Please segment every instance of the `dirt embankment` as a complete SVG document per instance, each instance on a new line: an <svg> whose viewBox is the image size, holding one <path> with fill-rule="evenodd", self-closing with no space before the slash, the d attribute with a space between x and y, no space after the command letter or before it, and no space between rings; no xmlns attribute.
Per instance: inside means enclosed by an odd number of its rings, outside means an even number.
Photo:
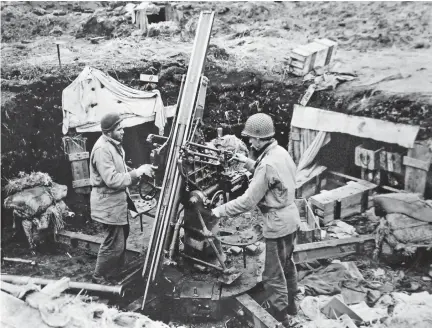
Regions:
<svg viewBox="0 0 432 328"><path fill-rule="evenodd" d="M20 171L40 170L49 173L57 182L71 185L70 164L65 160L61 142L62 102L62 90L71 83L86 65L100 69L127 85L138 89L159 88L165 105L173 105L177 100L181 78L187 69L198 17L201 10L215 10L216 16L204 74L211 80L207 93L205 117L206 131L210 138L214 136L216 126L221 125L230 133L238 133L245 118L257 111L269 112L275 119L280 143L286 146L293 106L305 92L309 83L286 72L286 60L292 48L324 36L339 41L339 46L335 61L340 71L353 73L357 79L338 86L335 90L319 91L313 95L308 106L384 119L396 122L422 125L421 138L432 136L432 74L429 66L432 56L431 3L391 3L375 2L361 3L257 2L171 3L174 11L174 21L154 24L150 35L140 33L132 23L127 11L127 2L2 2L2 59L1 76L2 106L1 111L2 129L2 182L14 176ZM138 80L141 73L159 75L159 85L145 85ZM55 40L65 41L60 47L62 68L58 62ZM91 43L89 37L104 36L98 43Z"/></svg>

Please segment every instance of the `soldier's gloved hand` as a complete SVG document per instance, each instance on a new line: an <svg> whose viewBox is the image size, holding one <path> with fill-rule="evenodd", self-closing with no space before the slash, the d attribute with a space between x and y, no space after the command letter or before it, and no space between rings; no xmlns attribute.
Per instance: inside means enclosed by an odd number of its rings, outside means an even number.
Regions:
<svg viewBox="0 0 432 328"><path fill-rule="evenodd" d="M157 167L154 166L150 164L143 164L145 165L141 165L138 169L136 169L138 176L142 176L144 174L150 177L154 177L154 171Z"/></svg>
<svg viewBox="0 0 432 328"><path fill-rule="evenodd" d="M247 160L249 158L244 155L240 153L235 153L231 159L229 160L231 161L235 160L239 162L245 163Z"/></svg>
<svg viewBox="0 0 432 328"><path fill-rule="evenodd" d="M211 210L211 212L212 216L218 218L222 217L221 216L219 211L219 207L217 207Z"/></svg>

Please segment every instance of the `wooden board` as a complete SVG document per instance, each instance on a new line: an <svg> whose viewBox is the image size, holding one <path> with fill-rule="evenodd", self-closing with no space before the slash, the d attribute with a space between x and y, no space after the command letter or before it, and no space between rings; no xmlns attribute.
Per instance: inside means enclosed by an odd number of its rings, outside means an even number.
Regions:
<svg viewBox="0 0 432 328"><path fill-rule="evenodd" d="M293 257L296 264L314 261L314 260L323 259L336 258L360 252L371 251L375 248L375 235L361 235L361 236L343 239L336 239L312 243L296 245L294 250Z"/></svg>
<svg viewBox="0 0 432 328"><path fill-rule="evenodd" d="M301 154L300 149L300 144L301 140L300 129L292 126L291 128L291 132L296 134L300 137L296 140L293 140L293 159L296 165L298 165Z"/></svg>
<svg viewBox="0 0 432 328"><path fill-rule="evenodd" d="M425 169L427 165L421 165L426 162L430 164L432 160L432 151L425 145L420 143L416 143L413 148L409 149L407 157L404 157L405 173L405 190L415 193L419 193L423 196L425 191L428 176L429 172L429 166L427 172Z"/></svg>
<svg viewBox="0 0 432 328"><path fill-rule="evenodd" d="M250 296L247 294L243 294L235 297L235 304L233 308L237 315L243 318L248 322L250 327L257 328L274 328L279 326L279 322L273 317L263 308Z"/></svg>
<svg viewBox="0 0 432 328"><path fill-rule="evenodd" d="M98 236L93 236L75 232L65 230L58 233L58 238L60 242L72 245L72 247L77 247L82 249L91 251L93 253L98 253L100 245L103 241L103 238ZM126 255L128 259L132 259L139 255L141 250L127 246L126 251Z"/></svg>
<svg viewBox="0 0 432 328"><path fill-rule="evenodd" d="M151 83L158 83L159 80L157 75L140 74L140 81Z"/></svg>
<svg viewBox="0 0 432 328"><path fill-rule="evenodd" d="M63 142L65 147L65 151L67 151L68 157L71 161L72 178L73 182L79 180L89 179L90 177L88 161L88 152L86 152L86 137L76 141L72 138L68 137L64 137ZM81 194L88 194L92 191L88 181L88 184L78 184L74 189L76 193Z"/></svg>
<svg viewBox="0 0 432 328"><path fill-rule="evenodd" d="M299 244L316 242L321 240L321 231L318 219L315 216L307 201L304 199L295 199L295 203L298 209L300 214L301 224L300 229L298 232L296 242Z"/></svg>

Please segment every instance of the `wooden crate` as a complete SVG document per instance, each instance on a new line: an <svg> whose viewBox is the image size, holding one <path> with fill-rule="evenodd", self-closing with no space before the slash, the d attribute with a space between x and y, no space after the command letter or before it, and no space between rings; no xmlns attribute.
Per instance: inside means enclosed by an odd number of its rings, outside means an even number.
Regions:
<svg viewBox="0 0 432 328"><path fill-rule="evenodd" d="M63 147L68 159L71 163L72 177L72 186L77 194L88 194L91 192L91 188L89 168L88 160L89 156L89 152L86 152L86 138L79 136L74 138L70 137L63 137Z"/></svg>
<svg viewBox="0 0 432 328"><path fill-rule="evenodd" d="M292 50L290 55L289 70L294 74L298 76L303 76L314 69L318 67L324 68L328 68L330 64L335 53L337 47L337 43L333 41L326 39L316 39L311 43L304 45L298 47Z"/></svg>
<svg viewBox="0 0 432 328"><path fill-rule="evenodd" d="M421 142L416 142L413 148L409 149L407 156L403 156L403 164L405 168L405 190L410 192L417 193L424 195L428 179L432 176L432 174L430 170L430 166L432 162L432 150L428 146L425 140Z"/></svg>
<svg viewBox="0 0 432 328"><path fill-rule="evenodd" d="M313 212L324 225L336 219L342 219L355 214L364 212L368 207L368 199L370 191L374 189L377 185L364 181L360 180L356 182L350 181L344 186L328 191L322 191L320 194L313 196L309 199Z"/></svg>
<svg viewBox="0 0 432 328"><path fill-rule="evenodd" d="M378 170L380 167L380 152L383 151L383 148L375 149L368 149L363 146L364 145L360 145L355 148L355 163L356 165L365 169L372 170Z"/></svg>
<svg viewBox="0 0 432 328"><path fill-rule="evenodd" d="M321 180L321 175L319 175L313 177L306 182L300 187L296 189L296 198L301 198L308 199L312 196L315 195L320 192Z"/></svg>
<svg viewBox="0 0 432 328"><path fill-rule="evenodd" d="M300 228L298 232L296 244L302 244L309 243L319 241L321 240L321 231L318 220L315 216L311 208L308 203L305 199L296 199L295 202L300 214L301 221Z"/></svg>
<svg viewBox="0 0 432 328"><path fill-rule="evenodd" d="M380 154L380 169L384 170L388 172L392 172L401 174L402 172L402 155L398 153L386 151L381 151Z"/></svg>

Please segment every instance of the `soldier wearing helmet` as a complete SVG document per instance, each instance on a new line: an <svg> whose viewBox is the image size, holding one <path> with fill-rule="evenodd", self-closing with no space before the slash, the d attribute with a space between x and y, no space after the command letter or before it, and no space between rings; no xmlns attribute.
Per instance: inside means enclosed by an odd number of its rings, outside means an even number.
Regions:
<svg viewBox="0 0 432 328"><path fill-rule="evenodd" d="M104 238L99 250L95 269L92 280L97 283L106 284L108 276L123 265L125 255L126 241L129 233L128 204L133 204L129 195L128 187L137 182L142 174L153 176L153 167L148 164L141 165L138 169L130 170L125 163L125 154L122 144L124 132L122 125L122 120L118 113L113 112L105 115L101 120L101 129L103 133L93 147L90 158L90 179L92 186L90 199L91 215L92 219L103 224Z"/></svg>
<svg viewBox="0 0 432 328"><path fill-rule="evenodd" d="M264 221L263 232L266 242L266 253L265 266L263 274L263 282L265 289L270 295L268 299L271 311L275 318L282 323L285 328L290 326L291 316L297 314L297 309L294 297L297 291L297 273L292 257L296 235L300 222L299 212L294 202L295 194L295 177L296 167L291 157L285 149L281 147L273 137L275 133L273 121L269 115L260 113L250 116L241 135L248 137L253 151L256 156L255 161L243 155L236 155L235 159L245 163L245 167L254 173L251 183L243 195L227 203L213 209L212 214L217 217L231 217L250 210L257 206L262 212Z"/></svg>

